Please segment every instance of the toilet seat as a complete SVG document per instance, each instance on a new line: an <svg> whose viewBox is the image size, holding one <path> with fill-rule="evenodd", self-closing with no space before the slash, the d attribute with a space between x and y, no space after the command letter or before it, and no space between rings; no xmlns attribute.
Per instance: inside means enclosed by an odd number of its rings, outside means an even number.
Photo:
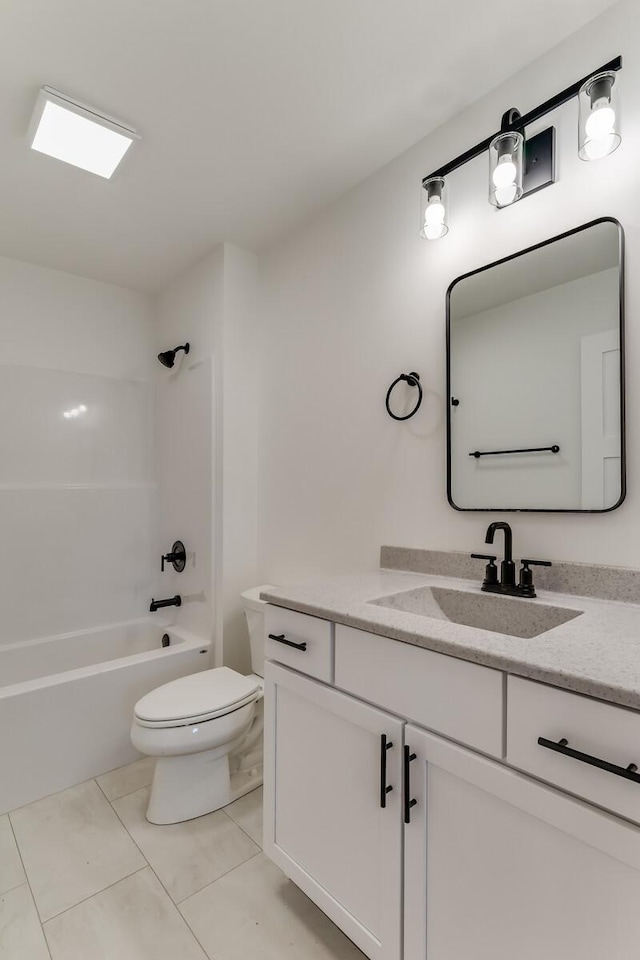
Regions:
<svg viewBox="0 0 640 960"><path fill-rule="evenodd" d="M261 682L255 675L244 676L226 667L220 667L190 675L164 684L141 698L136 704L134 710L135 722L144 727L166 728L191 725L227 715L256 700L261 690Z"/></svg>

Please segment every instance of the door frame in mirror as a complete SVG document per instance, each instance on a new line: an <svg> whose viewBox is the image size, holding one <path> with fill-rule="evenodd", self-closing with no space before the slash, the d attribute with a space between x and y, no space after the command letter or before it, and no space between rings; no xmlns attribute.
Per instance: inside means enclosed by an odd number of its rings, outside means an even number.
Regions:
<svg viewBox="0 0 640 960"><path fill-rule="evenodd" d="M447 438L447 499L450 506L458 512L468 512L519 513L523 512L546 513L598 514L611 512L621 506L625 499L627 490L626 473L625 381L625 244L624 229L619 221L612 217L600 217L466 273L455 278L448 287L446 295L446 394L447 416L446 420ZM621 486L620 497L614 505L601 509L466 507L460 507L454 501L452 495L452 451L451 446L452 408L455 404L451 389L451 295L454 288L461 281L583 231L602 223L610 223L616 226L618 232L619 254L619 322L620 364L620 402Z"/></svg>

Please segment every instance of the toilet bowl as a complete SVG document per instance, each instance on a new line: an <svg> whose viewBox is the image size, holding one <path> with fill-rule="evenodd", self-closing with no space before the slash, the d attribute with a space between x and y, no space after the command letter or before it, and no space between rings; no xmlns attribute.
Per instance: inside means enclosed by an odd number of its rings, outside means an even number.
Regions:
<svg viewBox="0 0 640 960"><path fill-rule="evenodd" d="M263 684L264 641L263 622L265 603L259 599L259 592L267 587L256 587L242 595L250 634L252 667L255 672L247 676L225 667L207 670L169 682L145 695L135 705L131 733L132 744L142 753L157 758L146 819L155 824L167 824L192 819L220 808L262 784Z"/></svg>

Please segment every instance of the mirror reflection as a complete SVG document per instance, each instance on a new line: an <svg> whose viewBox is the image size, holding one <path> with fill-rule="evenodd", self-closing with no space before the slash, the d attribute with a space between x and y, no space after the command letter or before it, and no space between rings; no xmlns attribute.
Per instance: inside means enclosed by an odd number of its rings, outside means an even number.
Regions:
<svg viewBox="0 0 640 960"><path fill-rule="evenodd" d="M623 348L623 234L618 222L606 217L455 280L449 289L447 307L447 349L449 396L448 451L448 494L451 505L460 510L605 511L617 507L624 497Z"/></svg>

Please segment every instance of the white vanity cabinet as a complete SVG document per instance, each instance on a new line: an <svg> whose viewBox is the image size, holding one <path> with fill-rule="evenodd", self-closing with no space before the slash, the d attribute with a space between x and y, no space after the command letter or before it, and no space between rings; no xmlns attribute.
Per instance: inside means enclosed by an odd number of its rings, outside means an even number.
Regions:
<svg viewBox="0 0 640 960"><path fill-rule="evenodd" d="M409 799L417 801L408 811L410 822L405 825L404 960L629 960L640 953L640 835L637 828L492 761L410 725L405 730L405 743L415 758L410 764Z"/></svg>
<svg viewBox="0 0 640 960"><path fill-rule="evenodd" d="M402 867L401 764L404 722L382 711L269 661L265 667L265 851L371 959L400 960L402 920Z"/></svg>
<svg viewBox="0 0 640 960"><path fill-rule="evenodd" d="M318 642L328 645L333 665L332 680L313 679L272 661L265 669L265 851L370 958L384 960L630 960L640 955L640 828L622 817L638 819L640 784L624 777L623 768L635 771L640 713L354 629L320 620ZM614 769L601 769L539 743L545 741L571 744L614 762ZM277 622L287 640L292 628L313 637L303 621Z"/></svg>

